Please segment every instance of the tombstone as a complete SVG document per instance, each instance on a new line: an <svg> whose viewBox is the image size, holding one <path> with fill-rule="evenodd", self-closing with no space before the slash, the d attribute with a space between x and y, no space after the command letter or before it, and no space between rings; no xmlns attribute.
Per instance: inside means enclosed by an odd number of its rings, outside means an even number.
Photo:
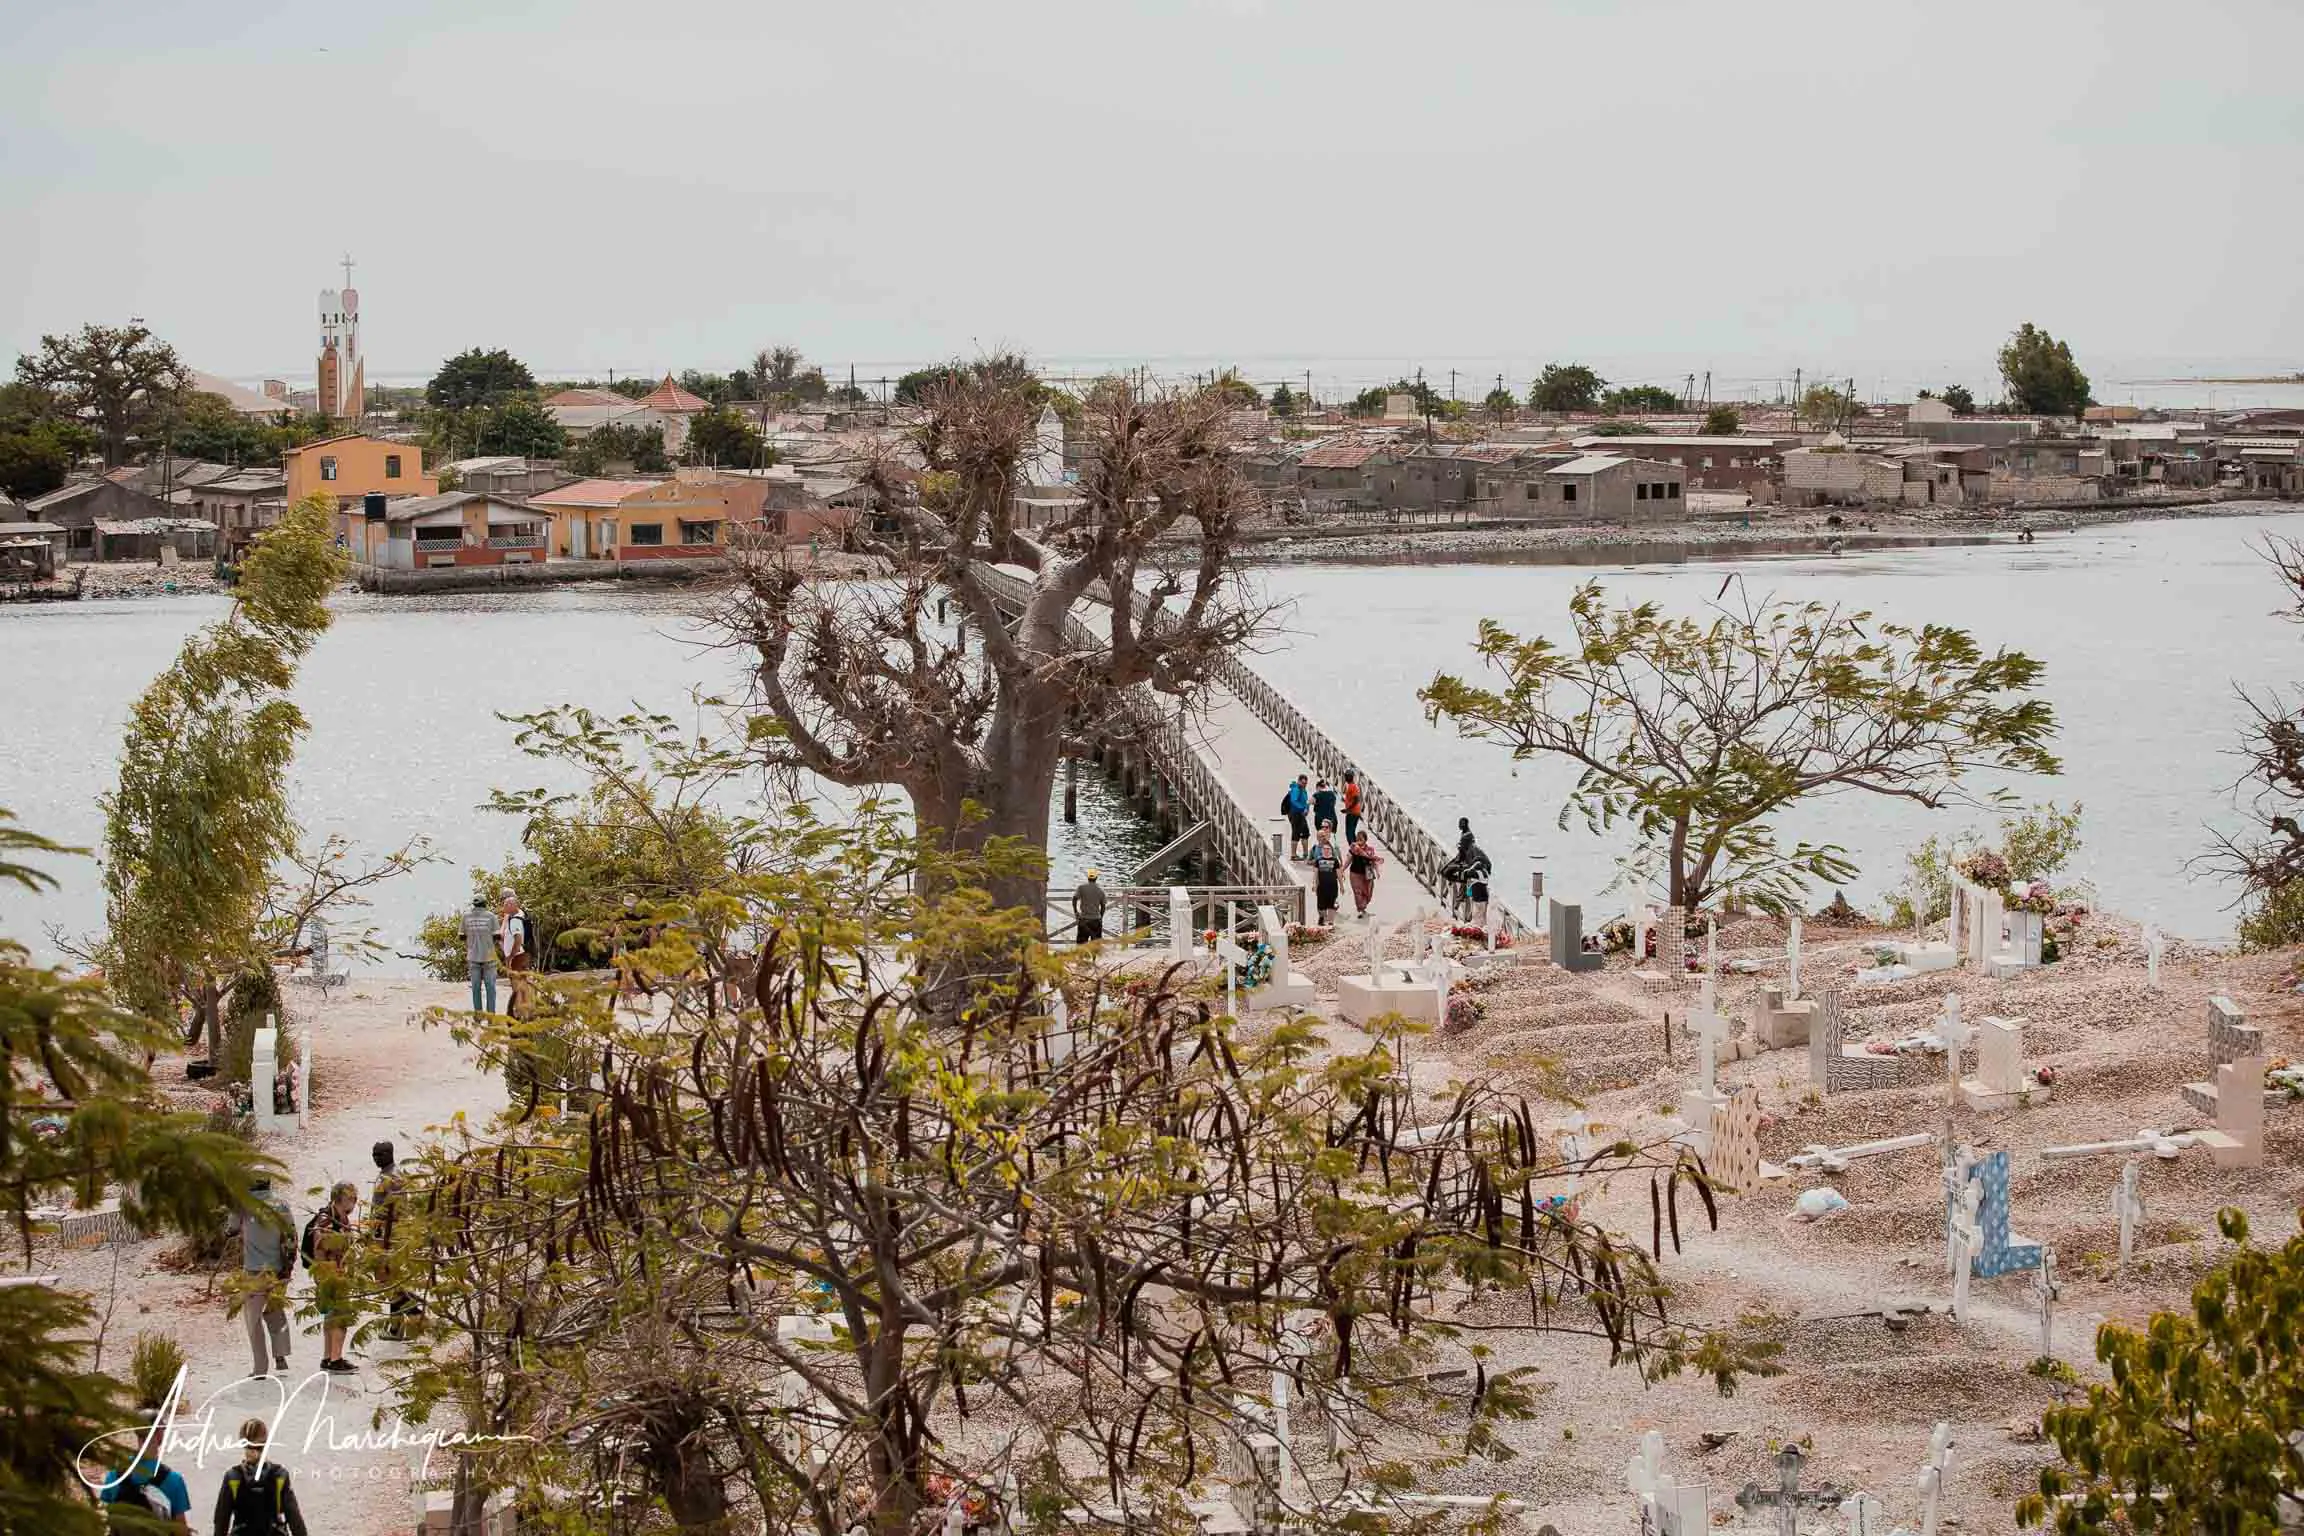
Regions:
<svg viewBox="0 0 2304 1536"><path fill-rule="evenodd" d="M1754 1037L1763 1048L1776 1049L1806 1045L1810 1039L1816 1006L1813 1000L1788 1001L1789 991L1785 987L1770 985L1762 988L1754 1022Z"/></svg>
<svg viewBox="0 0 2304 1536"><path fill-rule="evenodd" d="M1268 1431L1246 1433L1234 1439L1228 1478L1233 1509L1250 1536L1278 1536L1283 1531L1286 1514L1281 1492L1285 1458L1277 1437Z"/></svg>
<svg viewBox="0 0 2304 1536"><path fill-rule="evenodd" d="M2246 1023L2244 1013L2231 999L2220 995L2211 997L2207 1004L2207 1036L2212 1063L2220 1066L2243 1058L2262 1054L2262 1030ZM2213 1116L2218 1113L2215 1089L2212 1082L2185 1084L2182 1095L2200 1113ZM2267 1103L2277 1103L2283 1096L2276 1091L2267 1096Z"/></svg>
<svg viewBox="0 0 2304 1536"><path fill-rule="evenodd" d="M1759 1144L1761 1113L1758 1091L1747 1086L1733 1095L1712 1115L1710 1145L1706 1155L1708 1169L1716 1184L1739 1196L1753 1194L1763 1181L1783 1177L1783 1171L1762 1161Z"/></svg>
<svg viewBox="0 0 2304 1536"><path fill-rule="evenodd" d="M2195 1140L2209 1150L2218 1168L2254 1168L2264 1162L2263 1129L2265 1106L2264 1082L2265 1058L2255 1054L2218 1066L2212 1090L2216 1121L2214 1127L2194 1133Z"/></svg>
<svg viewBox="0 0 2304 1536"><path fill-rule="evenodd" d="M311 1076L315 1030L308 1026L298 1044L298 1054L294 1074L294 1119L299 1130L308 1126L311 1113Z"/></svg>
<svg viewBox="0 0 2304 1536"><path fill-rule="evenodd" d="M1051 989L1048 1008L1049 1024L1045 1039L1047 1060L1051 1066L1061 1066L1074 1054L1078 1041L1069 1014L1068 1003L1061 988Z"/></svg>
<svg viewBox="0 0 2304 1536"><path fill-rule="evenodd" d="M278 1055L279 1033L274 1018L268 1014L266 1024L255 1032L250 1071L251 1099L256 1130L259 1135L277 1132L286 1129L287 1117L278 1112L273 1091L279 1068Z"/></svg>
<svg viewBox="0 0 2304 1536"><path fill-rule="evenodd" d="M1960 1100L1966 1046L1973 1032L1962 1016L1959 993L1949 993L1943 1000L1936 1026L1936 1033L1945 1050L1947 1082L1946 1096L1948 1104L1957 1106Z"/></svg>
<svg viewBox="0 0 2304 1536"><path fill-rule="evenodd" d="M2160 970L2164 944L2163 938L2157 922L2147 924L2144 934L2147 957L2148 987L2154 991L2160 990Z"/></svg>
<svg viewBox="0 0 2304 1536"><path fill-rule="evenodd" d="M1600 969L1604 963L1604 956L1584 952L1582 942L1580 905L1551 900L1548 910L1548 926L1551 958L1554 965L1570 972L1588 972Z"/></svg>
<svg viewBox="0 0 2304 1536"><path fill-rule="evenodd" d="M1774 1507L1777 1536L1797 1536L1799 1511L1803 1507L1837 1508L1843 1495L1829 1486L1815 1490L1801 1490L1798 1480L1806 1457L1798 1446L1787 1444L1776 1455L1777 1476L1775 1488L1763 1489L1756 1483L1749 1483L1736 1497L1736 1505L1748 1512L1763 1507Z"/></svg>
<svg viewBox="0 0 2304 1536"><path fill-rule="evenodd" d="M1176 961L1191 961L1198 952L1194 925L1194 911L1188 892L1181 886L1170 886L1168 892L1168 915L1170 934L1169 959Z"/></svg>
<svg viewBox="0 0 2304 1536"><path fill-rule="evenodd" d="M1921 1536L1939 1536L1945 1480L1949 1467L1949 1454L1952 1443L1949 1421L1938 1421L1932 1434L1928 1456L1921 1469L1918 1480L1923 1502L1923 1510Z"/></svg>
<svg viewBox="0 0 2304 1536"><path fill-rule="evenodd" d="M1980 1022L1978 1037L1978 1068L1976 1076L1959 1082L1959 1094L1971 1110L1997 1110L2020 1105L2027 1106L2046 1101L2052 1094L2026 1070L2023 1049L2024 1020L1989 1016Z"/></svg>
<svg viewBox="0 0 2304 1536"><path fill-rule="evenodd" d="M1887 1518L1884 1504L1874 1496L1860 1490L1839 1505L1838 1513L1847 1523L1847 1536L1891 1536L1892 1528Z"/></svg>
<svg viewBox="0 0 2304 1536"><path fill-rule="evenodd" d="M1987 972L2003 949L2004 898L2002 893L1964 881L1960 887L1966 894L1966 959L1976 971Z"/></svg>
<svg viewBox="0 0 2304 1536"><path fill-rule="evenodd" d="M1416 962L1385 961L1382 954L1391 937L1402 925L1371 924L1366 941L1367 972L1337 979L1338 1011L1346 1023L1363 1027L1386 1014L1397 1014L1410 1021L1441 1025L1445 1015L1438 1010L1438 991L1430 982L1420 978Z"/></svg>
<svg viewBox="0 0 2304 1536"><path fill-rule="evenodd" d="M1809 1040L1810 1084L1826 1094L1883 1090L1908 1086L1912 1069L1902 1057L1849 1049L1843 1045L1844 1025L1840 990L1831 987L1821 995L1811 1026Z"/></svg>
<svg viewBox="0 0 2304 1536"><path fill-rule="evenodd" d="M1700 1009L1706 1013L1716 1012L1717 986L1717 940L1718 928L1716 920L1708 920L1700 997Z"/></svg>
<svg viewBox="0 0 2304 1536"><path fill-rule="evenodd" d="M2017 910L2008 912L2005 919L2008 938L2007 946L1999 958L2004 962L2010 956L2020 968L2034 968L2042 964L2045 915L2036 912Z"/></svg>
<svg viewBox="0 0 2304 1536"><path fill-rule="evenodd" d="M1676 981L1684 978L1686 971L1686 909L1672 905L1664 910L1657 932L1656 961L1659 968Z"/></svg>
<svg viewBox="0 0 2304 1536"><path fill-rule="evenodd" d="M1785 996L1796 1001L1801 993L1801 978L1802 918L1797 911L1790 916L1787 946L1787 967Z"/></svg>
<svg viewBox="0 0 2304 1536"><path fill-rule="evenodd" d="M827 1428L807 1421L803 1415L817 1404L815 1391L797 1370L787 1367L777 1373L776 1386L778 1403L787 1415L787 1442L795 1459L812 1469L821 1469L826 1458L823 1441ZM831 1323L817 1314L804 1314L784 1314L777 1319L776 1334L779 1341L790 1345L829 1344L834 1336Z"/></svg>
<svg viewBox="0 0 2304 1536"><path fill-rule="evenodd" d="M1265 904L1258 907L1259 921L1263 941L1272 955L1271 979L1251 993L1248 1002L1250 1009L1285 1007L1303 1009L1311 1007L1315 999L1315 987L1310 979L1295 971L1291 966L1286 927L1273 906Z"/></svg>
<svg viewBox="0 0 2304 1536"><path fill-rule="evenodd" d="M2001 1148L1971 1162L1962 1183L1977 1194L1977 1221L1980 1227L1980 1239L1971 1247L1971 1267L1976 1278L1989 1278L2039 1267L2042 1249L2038 1243L2012 1231L2009 1181L2010 1153Z"/></svg>
<svg viewBox="0 0 2304 1536"><path fill-rule="evenodd" d="M1642 1438L1640 1451L1626 1466L1626 1481L1639 1506L1641 1530L1649 1536L1707 1536L1709 1529L1708 1502L1708 1484L1682 1484L1665 1466L1665 1449L1662 1434L1649 1430Z"/></svg>
<svg viewBox="0 0 2304 1536"><path fill-rule="evenodd" d="M2146 1215L2146 1207L2141 1191L2141 1159L2132 1157L2124 1163L2119 1183L2115 1190L2112 1205L2119 1227L2118 1265L2123 1270L2132 1257L2135 1236L2142 1226Z"/></svg>
<svg viewBox="0 0 2304 1536"><path fill-rule="evenodd" d="M1965 1185L1958 1196L1958 1203L1949 1225L1953 1258L1951 1312L1956 1321L1965 1323L1968 1297L1975 1261L1982 1248L1984 1239L1980 1219L1982 1192L1979 1186L1971 1182Z"/></svg>

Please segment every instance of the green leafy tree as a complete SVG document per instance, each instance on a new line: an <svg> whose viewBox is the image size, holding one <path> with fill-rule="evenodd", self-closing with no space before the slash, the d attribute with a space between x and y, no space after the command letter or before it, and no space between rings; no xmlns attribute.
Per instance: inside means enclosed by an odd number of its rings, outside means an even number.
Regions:
<svg viewBox="0 0 2304 1536"><path fill-rule="evenodd" d="M1742 421L1740 413L1733 405L1719 404L1708 408L1704 417L1701 430L1704 435L1717 436L1733 436L1741 433Z"/></svg>
<svg viewBox="0 0 2304 1536"><path fill-rule="evenodd" d="M527 367L504 349L482 350L474 348L447 359L425 387L425 399L433 408L454 413L498 405L515 396L535 394L537 383Z"/></svg>
<svg viewBox="0 0 2304 1536"><path fill-rule="evenodd" d="M1252 383L1240 377L1236 370L1227 369L1215 379L1212 387L1240 407L1247 409L1258 409L1264 405L1264 396Z"/></svg>
<svg viewBox="0 0 2304 1536"><path fill-rule="evenodd" d="M828 398L833 404L852 407L869 404L870 397L864 389L856 385L844 384L831 389Z"/></svg>
<svg viewBox="0 0 2304 1536"><path fill-rule="evenodd" d="M169 449L179 457L245 465L277 464L290 436L282 424L295 418L285 409L269 419L251 417L236 410L225 397L207 391L193 391L186 395L168 425L166 436Z"/></svg>
<svg viewBox="0 0 2304 1536"><path fill-rule="evenodd" d="M0 432L0 491L19 501L38 497L65 484L74 457L58 433L45 426L22 432Z"/></svg>
<svg viewBox="0 0 2304 1536"><path fill-rule="evenodd" d="M644 428L607 422L574 443L564 454L561 462L569 472L595 477L624 466L640 474L663 474L671 468L660 427Z"/></svg>
<svg viewBox="0 0 2304 1536"><path fill-rule="evenodd" d="M1598 409L1601 394L1606 382L1595 371L1584 365L1551 363L1546 365L1530 390L1527 402L1532 409L1547 412L1590 412Z"/></svg>
<svg viewBox="0 0 2304 1536"><path fill-rule="evenodd" d="M1946 387L1939 396L1955 415L1963 417L1975 415L1976 403L1972 393L1965 385L1953 384Z"/></svg>
<svg viewBox="0 0 2304 1536"><path fill-rule="evenodd" d="M1508 422L1518 407L1519 401L1515 394L1499 384L1483 398L1482 408L1496 425L1502 426Z"/></svg>
<svg viewBox="0 0 2304 1536"><path fill-rule="evenodd" d="M743 414L723 407L716 407L690 417L682 455L692 464L757 468L775 462L759 428Z"/></svg>
<svg viewBox="0 0 2304 1536"><path fill-rule="evenodd" d="M2290 1528L2292 1507L2304 1490L2304 1235L2270 1251L2248 1246L2249 1224L2243 1212L2227 1208L2217 1223L2225 1239L2243 1246L2194 1285L2189 1313L2156 1312L2142 1331L2111 1322L2098 1329L2095 1354L2113 1381L2088 1387L2086 1402L2050 1408L2041 1423L2062 1459L2040 1473L2039 1491L2018 1501L2018 1525L2051 1527L2061 1536L2108 1536L2125 1532L2262 1536Z"/></svg>
<svg viewBox="0 0 2304 1536"><path fill-rule="evenodd" d="M558 459L566 449L566 434L559 421L536 400L527 396L511 396L494 406L475 412L478 418L474 446L479 455L517 455L541 459Z"/></svg>
<svg viewBox="0 0 2304 1536"><path fill-rule="evenodd" d="M1997 360L2010 400L2018 410L2035 414L2078 417L2093 402L2089 380L2074 361L2069 346L2026 321L2001 349Z"/></svg>
<svg viewBox="0 0 2304 1536"><path fill-rule="evenodd" d="M2001 819L1998 853L2007 865L2012 883L2052 881L2069 863L2081 845L2080 826L2084 807L2076 801L2067 812L2051 801ZM1949 914L1957 865L1966 857L1986 847L1981 837L1970 831L1947 839L1931 836L1908 855L1905 886L1890 896L1889 918L1896 927L1935 921Z"/></svg>
<svg viewBox="0 0 2304 1536"><path fill-rule="evenodd" d="M1611 414L1657 413L1677 411L1680 407L1679 396L1669 389L1654 385L1635 385L1608 390L1602 397L1601 408Z"/></svg>
<svg viewBox="0 0 2304 1536"><path fill-rule="evenodd" d="M541 1079L495 1124L458 1126L416 1164L389 1268L413 1279L429 1335L411 1345L401 1397L414 1418L454 1404L476 1433L513 1437L477 1448L466 1481L541 1501L571 1486L685 1532L724 1532L738 1511L770 1530L905 1536L936 1527L953 1486L1053 1520L1080 1503L1125 1502L1131 1528L1166 1535L1198 1529L1180 1491L1233 1458L1276 1366L1297 1372L1304 1394L1386 1434L1358 1486L1383 1500L1464 1459L1505 1457L1499 1428L1535 1411L1531 1368L1498 1364L1454 1304L1475 1288L1565 1349L1580 1335L1651 1379L1699 1370L1725 1390L1768 1353L1672 1319L1660 1273L1664 1211L1704 1192L1678 1148L1610 1147L1590 1170L1652 1177L1658 1253L1539 1202L1570 1170L1529 1128L1530 1108L1485 1081L1465 1085L1419 1135L1400 1029L1332 1055L1309 1020L1250 1036L1159 980L1126 995L1036 945L1036 918L990 900L1004 863L1041 861L1012 843L953 860L882 801L833 821L797 805L751 820L700 889L647 903L619 977L655 1000L644 1022L614 1009L612 983L546 977L529 1020L464 1025L485 1058L509 1066L550 1038L565 1075ZM585 721L563 712L531 720L644 830L666 804L702 805L754 770L747 751L693 739L672 720ZM1011 956L975 981L975 1006L953 1021L922 1001L947 960ZM1427 1377L1445 1345L1470 1353L1480 1389L1443 1400ZM1347 1529L1334 1483L1310 1495L1309 1527ZM1068 994L1073 1032L1056 1039L1047 999ZM791 1313L821 1322L820 1341L778 1326ZM966 1432L994 1404L1001 1433Z"/></svg>
<svg viewBox="0 0 2304 1536"><path fill-rule="evenodd" d="M1349 415L1360 418L1380 418L1386 412L1390 390L1383 386L1376 386L1362 391L1353 398L1346 411Z"/></svg>
<svg viewBox="0 0 2304 1536"><path fill-rule="evenodd" d="M142 1063L170 1042L167 1027L113 1006L100 982L32 965L22 944L0 937L0 1112L0 1222L18 1236L29 1263L36 1207L93 1205L111 1193L138 1228L207 1236L235 1211L256 1210L249 1184L272 1166L238 1137L203 1129L198 1117L173 1112ZM132 1448L118 1431L138 1421L135 1394L96 1367L96 1311L84 1294L40 1284L0 1286L0 1529L68 1536L101 1536L108 1524L79 1468L83 1450L92 1445L112 1447L111 1471L127 1466ZM25 860L72 852L22 829L0 808L0 883L37 891L54 885L51 875ZM49 1134L61 1103L62 1130Z"/></svg>
<svg viewBox="0 0 2304 1536"><path fill-rule="evenodd" d="M1778 912L1799 902L1806 878L1844 885L1856 869L1837 844L1779 846L1768 818L1808 796L1855 791L1937 807L1960 792L1970 770L2053 773L2060 767L2046 747L2056 728L2050 704L2034 696L2042 665L2019 651L1985 652L1961 629L1880 624L1867 612L1749 597L1716 606L1709 621L1667 618L1653 603L1611 608L1598 584L1586 584L1571 598L1571 643L1522 638L1484 619L1476 653L1502 684L1496 691L1441 673L1419 693L1429 720L1450 722L1463 736L1504 744L1517 760L1562 757L1580 772L1559 816L1563 828L1576 815L1595 833L1627 828L1637 842L1627 871L1639 879L1659 878L1671 904L1694 910L1723 895Z"/></svg>
<svg viewBox="0 0 2304 1536"><path fill-rule="evenodd" d="M130 711L115 790L105 798L106 972L123 1003L148 1017L175 1018L180 1003L189 1003L213 1059L220 1052L220 997L235 975L270 963L259 937L275 864L293 852L297 839L287 797L287 771L306 722L289 695L298 663L331 621L325 599L345 575L346 561L333 545L329 499L316 493L290 508L278 526L258 539L244 562L231 613L186 641L175 662L151 684Z"/></svg>
<svg viewBox="0 0 2304 1536"><path fill-rule="evenodd" d="M139 323L120 327L85 325L76 336L43 335L37 351L17 358L18 381L52 395L61 414L91 427L107 467L126 462L132 444L155 439L190 386L190 374L172 349Z"/></svg>
<svg viewBox="0 0 2304 1536"><path fill-rule="evenodd" d="M1303 408L1299 397L1285 381L1275 388L1270 400L1270 412L1277 420L1292 420L1301 414Z"/></svg>
<svg viewBox="0 0 2304 1536"><path fill-rule="evenodd" d="M898 379L894 391L894 403L905 405L921 405L934 387L959 379L964 374L958 364L945 364L934 367L907 372Z"/></svg>
<svg viewBox="0 0 2304 1536"><path fill-rule="evenodd" d="M1837 429L1863 416L1863 408L1847 390L1825 384L1809 386L1801 401L1800 412L1802 419L1814 427L1824 429Z"/></svg>

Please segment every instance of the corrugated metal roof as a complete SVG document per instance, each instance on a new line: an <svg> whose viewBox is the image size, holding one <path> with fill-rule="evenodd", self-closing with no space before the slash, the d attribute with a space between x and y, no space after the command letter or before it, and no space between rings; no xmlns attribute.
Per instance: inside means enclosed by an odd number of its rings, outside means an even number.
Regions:
<svg viewBox="0 0 2304 1536"><path fill-rule="evenodd" d="M1302 468L1358 468L1385 449L1385 444L1359 442L1324 445L1306 452L1298 461Z"/></svg>
<svg viewBox="0 0 2304 1536"><path fill-rule="evenodd" d="M1545 474L1593 475L1631 463L1631 459L1623 455L1587 454L1570 461L1547 469Z"/></svg>
<svg viewBox="0 0 2304 1536"><path fill-rule="evenodd" d="M660 484L658 480L639 480L589 479L558 488L531 498L535 503L556 506L611 507L619 506L631 496Z"/></svg>

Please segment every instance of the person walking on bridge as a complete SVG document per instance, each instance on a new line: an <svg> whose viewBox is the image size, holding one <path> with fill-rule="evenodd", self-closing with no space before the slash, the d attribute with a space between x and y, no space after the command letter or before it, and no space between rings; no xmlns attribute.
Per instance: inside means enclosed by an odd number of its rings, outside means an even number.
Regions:
<svg viewBox="0 0 2304 1536"><path fill-rule="evenodd" d="M1319 828L1312 854L1315 877L1316 923L1323 928L1333 925L1339 901L1339 879L1342 861L1334 840L1335 834L1331 827L1324 825Z"/></svg>
<svg viewBox="0 0 2304 1536"><path fill-rule="evenodd" d="M1356 829L1349 840L1347 866L1356 909L1356 917L1365 920L1373 900L1377 874L1383 860L1366 834Z"/></svg>
<svg viewBox="0 0 2304 1536"><path fill-rule="evenodd" d="M1308 787L1309 775L1300 773L1284 792L1281 809L1289 824L1291 843L1290 858L1298 863L1307 859L1311 834L1309 823L1311 804Z"/></svg>
<svg viewBox="0 0 2304 1536"><path fill-rule="evenodd" d="M1354 769L1346 769L1343 774L1341 794L1344 840L1348 847L1359 842L1363 807L1363 792Z"/></svg>
<svg viewBox="0 0 2304 1536"><path fill-rule="evenodd" d="M1313 810L1313 825L1315 832L1323 829L1334 830L1337 826L1337 793L1323 777L1318 783L1312 798Z"/></svg>

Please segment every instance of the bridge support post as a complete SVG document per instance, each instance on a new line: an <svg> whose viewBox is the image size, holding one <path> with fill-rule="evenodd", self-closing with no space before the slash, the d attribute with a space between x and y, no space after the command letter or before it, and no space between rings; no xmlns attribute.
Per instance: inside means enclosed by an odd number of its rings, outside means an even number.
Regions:
<svg viewBox="0 0 2304 1536"><path fill-rule="evenodd" d="M1079 760L1076 756L1068 756L1065 760L1065 775L1062 818L1069 825L1078 821L1078 794Z"/></svg>

